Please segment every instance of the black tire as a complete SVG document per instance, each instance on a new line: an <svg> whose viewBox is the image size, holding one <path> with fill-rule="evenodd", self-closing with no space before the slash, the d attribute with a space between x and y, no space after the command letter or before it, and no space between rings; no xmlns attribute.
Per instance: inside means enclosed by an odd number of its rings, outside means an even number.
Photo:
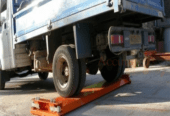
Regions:
<svg viewBox="0 0 170 116"><path fill-rule="evenodd" d="M121 71L119 77L120 79L124 73L126 66L126 61L122 61L122 66Z"/></svg>
<svg viewBox="0 0 170 116"><path fill-rule="evenodd" d="M5 88L5 80L6 72L4 71L0 71L0 90L4 90Z"/></svg>
<svg viewBox="0 0 170 116"><path fill-rule="evenodd" d="M97 61L87 64L87 73L92 75L96 75L98 71L98 65L99 61Z"/></svg>
<svg viewBox="0 0 170 116"><path fill-rule="evenodd" d="M54 84L57 91L62 97L70 97L74 95L78 87L79 79L79 72L78 59L77 61L76 56L74 50L69 46L60 46L55 53L53 61L53 72Z"/></svg>
<svg viewBox="0 0 170 116"><path fill-rule="evenodd" d="M78 87L75 93L75 95L78 95L80 93L84 86L86 81L86 66L85 59L80 59L79 61L78 59L79 67L79 82Z"/></svg>
<svg viewBox="0 0 170 116"><path fill-rule="evenodd" d="M49 73L47 72L39 72L38 75L41 80L46 80L48 77Z"/></svg>
<svg viewBox="0 0 170 116"><path fill-rule="evenodd" d="M145 68L149 68L150 66L150 58L149 57L145 57L143 61L143 67Z"/></svg>
<svg viewBox="0 0 170 116"><path fill-rule="evenodd" d="M122 69L122 58L123 57L119 56L115 58L114 59L109 59L107 63L106 66L103 67L100 71L103 78L108 82L112 82L118 80L120 77ZM109 60L113 63L112 64L108 63L109 61Z"/></svg>
<svg viewBox="0 0 170 116"><path fill-rule="evenodd" d="M85 59L80 59L78 60L79 72L79 78L78 87L74 95L78 95L81 91L83 88L85 84L86 78L86 64ZM71 44L69 45L73 50L74 52L75 50L75 45Z"/></svg>

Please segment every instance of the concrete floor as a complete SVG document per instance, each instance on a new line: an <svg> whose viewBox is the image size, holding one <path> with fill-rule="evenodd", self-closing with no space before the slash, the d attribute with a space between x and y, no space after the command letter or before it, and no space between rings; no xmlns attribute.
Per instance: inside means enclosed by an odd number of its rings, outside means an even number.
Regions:
<svg viewBox="0 0 170 116"><path fill-rule="evenodd" d="M147 70L143 68L130 69L126 69L126 73L130 74L131 76L132 83L121 88L106 95L99 99L72 112L67 115L70 116L114 116L155 116L170 116L170 67L162 65L157 66L153 66ZM41 97L50 99L59 96L56 92L53 83L52 76L50 73L50 78L46 81L40 81L37 75L30 76L26 78L15 78L6 84L6 90L0 91L0 116L30 116L30 111L31 99L37 97ZM103 81L102 77L99 74L95 76L87 75L86 86L102 81Z"/></svg>

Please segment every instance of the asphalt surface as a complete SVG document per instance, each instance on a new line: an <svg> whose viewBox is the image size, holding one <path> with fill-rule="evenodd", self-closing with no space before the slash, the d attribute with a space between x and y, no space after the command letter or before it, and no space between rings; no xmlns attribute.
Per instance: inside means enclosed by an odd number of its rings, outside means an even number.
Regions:
<svg viewBox="0 0 170 116"><path fill-rule="evenodd" d="M132 82L130 85L127 85L114 91L109 94L102 97L66 115L69 116L124 116L170 116L170 67L162 65L157 66L153 66L147 70L143 68L130 69L126 69L126 73L130 74ZM41 81L36 74L31 76L31 75L26 78L15 78L6 84L6 90L0 91L0 116L30 116L31 99L37 97L47 98L49 99L54 98L59 96L55 90L52 77L52 74L50 74L49 79L45 81ZM86 86L97 83L103 80L99 73L95 76L87 75Z"/></svg>

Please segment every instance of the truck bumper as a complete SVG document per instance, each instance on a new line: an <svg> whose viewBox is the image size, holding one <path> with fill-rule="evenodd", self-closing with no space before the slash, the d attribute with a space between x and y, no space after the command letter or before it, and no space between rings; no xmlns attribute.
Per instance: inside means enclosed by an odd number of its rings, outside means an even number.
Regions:
<svg viewBox="0 0 170 116"><path fill-rule="evenodd" d="M156 45L155 44L154 31L150 30L134 28L118 27L110 27L108 37L108 41L109 47L111 52L115 53L118 52L122 52L134 50L138 50L143 51L151 49L155 49ZM114 40L115 42L115 38L112 37L115 35L119 35L123 36L123 42L119 44L117 41L116 45L113 41ZM153 38L151 39L154 40L150 42L150 40L151 34Z"/></svg>
<svg viewBox="0 0 170 116"><path fill-rule="evenodd" d="M156 49L156 45L154 44L153 44L146 46L144 44L143 48L143 51L150 50L155 50Z"/></svg>

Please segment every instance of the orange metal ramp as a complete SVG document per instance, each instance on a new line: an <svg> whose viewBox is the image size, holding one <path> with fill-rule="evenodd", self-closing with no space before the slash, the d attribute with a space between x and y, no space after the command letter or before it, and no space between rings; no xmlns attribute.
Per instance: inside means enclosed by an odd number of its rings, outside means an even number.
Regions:
<svg viewBox="0 0 170 116"><path fill-rule="evenodd" d="M101 82L85 88L81 91L80 95L76 96L77 97L67 98L59 97L52 100L42 99L38 99L40 98L33 99L32 107L31 109L31 113L32 115L45 116L62 116L82 106L99 98L113 91L114 90L119 88L124 85L129 84L131 83L129 75L123 75L118 81L113 83L107 84L105 82Z"/></svg>
<svg viewBox="0 0 170 116"><path fill-rule="evenodd" d="M160 61L169 61L170 59L170 53L166 52L160 53L156 51L145 51L145 53L144 53L146 57L147 57L151 60L149 61L157 61L155 60Z"/></svg>

